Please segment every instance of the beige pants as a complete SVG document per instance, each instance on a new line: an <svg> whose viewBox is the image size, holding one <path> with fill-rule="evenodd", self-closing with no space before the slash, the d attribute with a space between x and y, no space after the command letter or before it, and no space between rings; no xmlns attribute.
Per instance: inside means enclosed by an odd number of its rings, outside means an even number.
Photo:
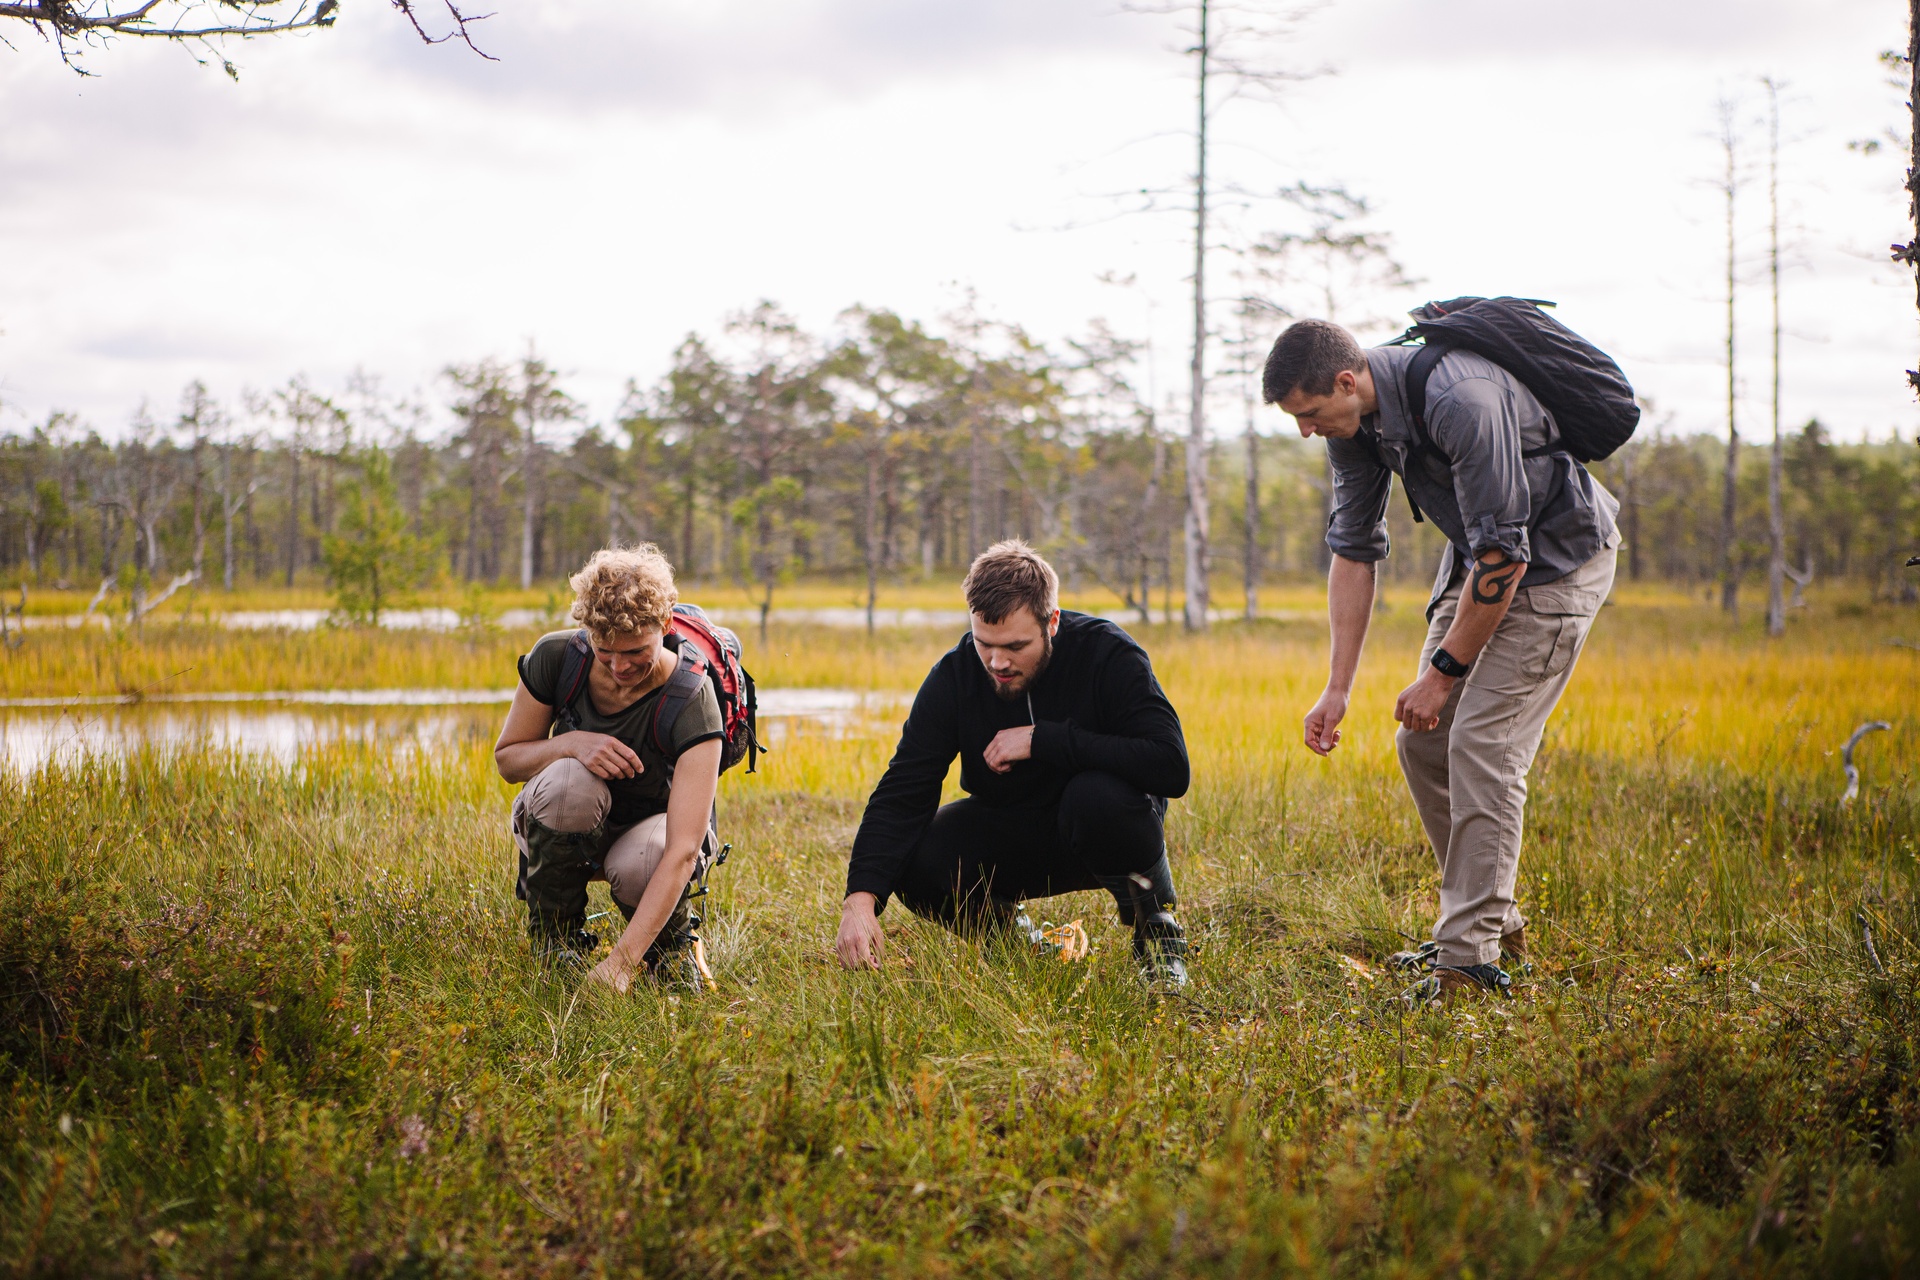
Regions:
<svg viewBox="0 0 1920 1280"><path fill-rule="evenodd" d="M548 765L522 788L512 807L511 831L521 854L527 853L525 824L530 818L559 833L585 833L600 827L611 808L611 796L606 784L576 759L563 758ZM590 878L607 880L614 899L628 907L636 907L663 858L666 840L666 814L652 815L631 826L607 828L600 841L602 873Z"/></svg>
<svg viewBox="0 0 1920 1280"><path fill-rule="evenodd" d="M1529 771L1548 718L1562 694L1593 621L1612 585L1617 552L1609 546L1563 580L1522 590L1464 680L1456 684L1435 729L1418 733L1401 728L1395 736L1400 764L1441 869L1440 916L1432 931L1444 965L1496 963L1502 935L1524 925L1514 900ZM1461 587L1456 583L1437 605L1421 655L1422 673L1455 619Z"/></svg>

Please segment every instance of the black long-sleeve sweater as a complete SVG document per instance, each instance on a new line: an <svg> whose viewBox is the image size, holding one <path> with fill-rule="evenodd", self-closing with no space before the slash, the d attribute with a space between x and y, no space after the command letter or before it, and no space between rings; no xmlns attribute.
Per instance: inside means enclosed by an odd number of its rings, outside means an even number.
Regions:
<svg viewBox="0 0 1920 1280"><path fill-rule="evenodd" d="M1026 695L1007 702L999 698L968 634L935 664L917 694L895 754L868 803L852 849L846 892L872 892L883 907L896 884L909 853L929 826L954 755L961 756L961 787L973 799L997 807L1040 810L1057 804L1070 777L1087 770L1106 771L1154 796L1177 799L1189 789L1190 770L1180 719L1155 678L1146 652L1115 623L1063 610L1050 664L1030 689L1031 719ZM1031 758L999 775L986 766L983 752L1001 729L1034 724Z"/></svg>

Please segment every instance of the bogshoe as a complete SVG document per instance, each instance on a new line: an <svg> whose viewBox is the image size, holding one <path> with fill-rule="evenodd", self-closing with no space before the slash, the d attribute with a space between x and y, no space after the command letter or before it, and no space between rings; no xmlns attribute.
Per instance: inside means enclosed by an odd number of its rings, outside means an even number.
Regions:
<svg viewBox="0 0 1920 1280"><path fill-rule="evenodd" d="M1388 956L1386 962L1390 969L1407 973L1425 973L1430 971L1438 964L1438 944L1430 940L1421 943L1414 949L1395 952Z"/></svg>
<svg viewBox="0 0 1920 1280"><path fill-rule="evenodd" d="M1063 949L1062 943L1033 921L1024 902L997 898L992 898L982 919L988 936L1004 936L1038 953L1051 957L1058 957Z"/></svg>
<svg viewBox="0 0 1920 1280"><path fill-rule="evenodd" d="M1133 950L1144 980L1151 989L1166 992L1184 991L1191 983L1186 963L1188 945L1183 927L1170 911L1159 910L1138 914L1134 927Z"/></svg>
<svg viewBox="0 0 1920 1280"><path fill-rule="evenodd" d="M672 962L685 954L698 937L698 929L702 918L691 910L684 894L646 952L643 962L650 972L663 973Z"/></svg>
<svg viewBox="0 0 1920 1280"><path fill-rule="evenodd" d="M1133 951L1142 979L1152 989L1166 993L1186 990L1191 981L1186 962L1189 947L1183 927L1172 912L1177 902L1167 858L1163 855L1146 874L1096 877L1115 899L1122 923L1133 926Z"/></svg>
<svg viewBox="0 0 1920 1280"><path fill-rule="evenodd" d="M1463 996L1478 997L1489 995L1510 996L1512 983L1509 975L1496 964L1477 964L1466 966L1436 965L1431 973L1408 989L1404 997L1409 1005L1421 1005L1452 1000Z"/></svg>

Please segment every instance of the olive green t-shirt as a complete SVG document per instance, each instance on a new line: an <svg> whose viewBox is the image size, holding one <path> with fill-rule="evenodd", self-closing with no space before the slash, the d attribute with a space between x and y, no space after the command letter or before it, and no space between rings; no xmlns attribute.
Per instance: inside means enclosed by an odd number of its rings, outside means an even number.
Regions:
<svg viewBox="0 0 1920 1280"><path fill-rule="evenodd" d="M685 706L674 725L667 752L663 753L654 742L654 716L667 685L649 692L631 706L613 714L605 714L595 705L591 688L584 685L572 708L576 729L613 736L633 750L641 759L644 771L636 778L606 780L613 797L608 826L626 826L666 810L674 763L691 746L724 736L721 712L710 681L703 679L695 696ZM559 631L542 636L519 662L520 680L537 701L553 706L566 650L575 631ZM552 733L566 732L557 714Z"/></svg>

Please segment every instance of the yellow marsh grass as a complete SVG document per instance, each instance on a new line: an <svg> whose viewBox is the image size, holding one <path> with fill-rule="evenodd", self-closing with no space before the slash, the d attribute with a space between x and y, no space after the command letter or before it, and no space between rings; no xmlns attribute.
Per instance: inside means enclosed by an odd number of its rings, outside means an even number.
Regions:
<svg viewBox="0 0 1920 1280"><path fill-rule="evenodd" d="M1343 747L1325 762L1296 745L1298 719L1324 678L1323 628L1304 623L1141 632L1187 724L1197 776L1170 829L1199 983L1189 1001L1144 1001L1110 904L1093 893L1036 904L1036 915L1086 919L1095 954L1068 967L963 940L892 909L885 970L849 976L829 956L847 849L864 797L892 748L892 723L789 734L758 776L728 775L721 818L737 857L713 879L717 999L645 987L620 1001L549 978L527 960L504 823L507 796L482 742L398 764L359 743L315 747L290 770L235 757L148 754L0 781L0 820L13 838L0 886L76 885L64 898L24 897L9 923L61 941L163 935L168 905L200 903L313 931L268 954L292 992L335 981L334 1024L364 1047L344 1101L289 1085L268 1093L218 1024L181 1054L180 1080L211 1060L216 1074L114 1112L23 1054L8 1175L34 1212L0 1216L0 1252L25 1257L29 1229L46 1259L127 1257L117 1274L225 1271L341 1229L338 1261L277 1270L336 1274L409 1247L474 1250L442 1269L775 1274L1212 1274L1283 1266L1308 1274L1452 1274L1470 1256L1498 1274L1745 1274L1768 1265L1752 1225L1790 1205L1808 1241L1859 1237L1828 1205L1895 1217L1865 1182L1913 1133L1914 929L1913 655L1884 641L1913 634L1911 612L1802 615L1779 646L1700 609L1631 601L1607 610L1536 771L1521 889L1538 969L1514 1003L1408 1012L1379 958L1431 922L1435 873L1393 765L1388 709L1412 670L1420 611L1403 600L1380 618ZM354 683L502 682L524 637L253 637L183 629L123 647L118 661L192 662L282 685L352 662ZM749 656L767 683L910 689L953 635L777 632ZM1861 802L1841 811L1835 746L1860 718L1898 724L1867 742ZM143 1080L145 1043L129 1040L78 1069ZM140 909L100 925L84 915L124 891ZM232 1026L265 1026L272 1000L236 1001ZM395 1151L409 1117L432 1130L426 1153ZM60 671L35 639L3 663ZM1803 1264L1776 1274L1874 1274L1875 1268ZM251 931L209 957L244 969ZM543 1253L565 1219L582 1254ZM1858 920L1872 922L1880 959L1865 954ZM127 1210L169 1205L168 1226Z"/></svg>
<svg viewBox="0 0 1920 1280"><path fill-rule="evenodd" d="M155 621L199 620L226 612L332 608L333 595L321 582L304 578L294 588L254 585L227 592L216 587L184 588L149 615ZM401 608L435 607L467 612L474 606L487 615L511 609L555 609L564 613L571 591L562 577L522 590L505 586L474 589L452 581L405 595ZM812 579L779 587L774 594L773 608L862 608L866 601L865 581ZM962 607L957 578L882 584L876 607L953 610ZM735 610L758 609L761 592L732 580L682 580L681 598L709 608ZM81 614L93 597L94 585L64 590L29 585L27 614L40 618ZM1324 591L1319 583L1303 582L1262 586L1259 595L1262 611L1312 608ZM1104 612L1122 609L1123 599L1105 588L1083 582L1066 584L1062 598L1065 607ZM1216 608L1238 609L1243 599L1240 584L1223 580L1215 585ZM117 593L100 607L106 612L125 614L125 593ZM1156 589L1152 602L1154 617L1164 619L1169 597ZM1170 600L1177 615L1185 596L1177 592ZM1411 596L1418 587L1396 587ZM7 592L8 600L17 600L17 589Z"/></svg>
<svg viewBox="0 0 1920 1280"><path fill-rule="evenodd" d="M1734 766L1839 773L1833 752L1854 726L1868 719L1892 719L1895 734L1870 740L1861 755L1870 770L1911 755L1913 727L1901 720L1920 700L1920 653L1888 642L1920 634L1912 609L1841 607L1796 614L1788 638L1769 642L1751 624L1730 630L1713 611L1659 592L1622 593L1625 602L1604 610L1563 706L1549 727L1549 746L1634 760L1692 759ZM515 660L537 633L488 631L447 634L326 629L309 632L234 632L196 626L154 625L141 632L35 631L0 659L0 697L341 688L507 688L515 682ZM1162 624L1135 628L1183 717L1200 787L1342 768L1384 768L1390 763L1392 698L1412 676L1421 621L1419 596L1396 591L1394 607L1378 616L1339 751L1333 761L1317 761L1298 747L1298 722L1325 680L1325 624L1315 621L1222 624L1203 639ZM763 646L754 628L743 630L749 666L764 687L835 687L907 695L959 630L862 632L776 625ZM760 784L846 795L870 783L887 750L879 734L807 738L809 749L778 753Z"/></svg>

